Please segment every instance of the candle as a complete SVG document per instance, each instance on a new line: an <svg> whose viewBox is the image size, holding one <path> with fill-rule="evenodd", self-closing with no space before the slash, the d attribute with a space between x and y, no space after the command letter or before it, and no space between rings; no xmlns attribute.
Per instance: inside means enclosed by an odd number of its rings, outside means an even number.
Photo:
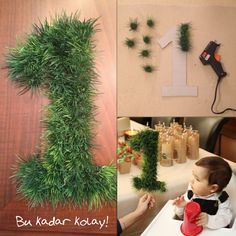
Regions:
<svg viewBox="0 0 236 236"><path fill-rule="evenodd" d="M125 139L126 141L132 137L136 135L137 135L138 131L133 129L133 128L132 126L130 130L126 130L124 133Z"/></svg>

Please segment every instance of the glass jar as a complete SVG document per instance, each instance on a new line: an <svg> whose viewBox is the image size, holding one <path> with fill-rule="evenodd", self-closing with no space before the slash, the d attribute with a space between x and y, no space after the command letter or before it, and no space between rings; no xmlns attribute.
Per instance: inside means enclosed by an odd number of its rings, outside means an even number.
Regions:
<svg viewBox="0 0 236 236"><path fill-rule="evenodd" d="M199 134L197 130L192 130L188 137L187 144L188 152L187 150L188 156L188 158L192 160L197 160L199 157Z"/></svg>
<svg viewBox="0 0 236 236"><path fill-rule="evenodd" d="M162 141L161 147L160 164L160 165L165 166L172 166L173 164L173 142L172 144L171 140L169 136L165 136L167 137Z"/></svg>

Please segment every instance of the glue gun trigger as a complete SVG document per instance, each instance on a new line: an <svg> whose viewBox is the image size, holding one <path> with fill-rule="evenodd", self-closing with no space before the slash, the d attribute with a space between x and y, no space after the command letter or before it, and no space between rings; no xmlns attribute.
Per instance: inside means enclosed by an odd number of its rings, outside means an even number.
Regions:
<svg viewBox="0 0 236 236"><path fill-rule="evenodd" d="M214 58L218 61L220 61L221 58L219 54L218 53L214 53Z"/></svg>

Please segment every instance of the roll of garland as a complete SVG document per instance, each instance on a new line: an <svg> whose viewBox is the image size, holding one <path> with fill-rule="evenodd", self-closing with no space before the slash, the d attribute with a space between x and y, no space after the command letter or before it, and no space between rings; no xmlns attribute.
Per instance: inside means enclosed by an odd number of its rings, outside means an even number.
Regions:
<svg viewBox="0 0 236 236"><path fill-rule="evenodd" d="M96 94L95 85L97 81L97 75L95 71L94 51L95 47L93 37L96 32L96 19L91 19L80 21L77 13L69 16L64 13L55 17L51 24L46 20L38 25L34 25L34 31L28 35L25 41L9 51L7 62L9 70L9 78L22 88L21 93L42 89L48 97L50 101L43 121L47 128L43 136L45 150L40 158L38 154L20 158L19 167L14 171L17 185L17 192L27 198L31 206L35 206L50 202L55 208L59 203L66 204L71 204L80 206L85 205L90 208L98 208L106 202L110 202L116 199L116 168L112 166L95 166L92 162L93 157L92 150L94 146L93 142L94 112L95 107L93 101Z"/></svg>

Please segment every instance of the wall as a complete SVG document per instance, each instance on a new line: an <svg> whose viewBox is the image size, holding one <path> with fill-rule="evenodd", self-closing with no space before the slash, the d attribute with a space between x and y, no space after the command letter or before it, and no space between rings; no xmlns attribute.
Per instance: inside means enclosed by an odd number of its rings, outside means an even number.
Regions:
<svg viewBox="0 0 236 236"><path fill-rule="evenodd" d="M29 209L26 202L21 199L16 193L15 185L10 177L13 175L12 167L17 164L17 154L28 154L36 152L40 142L40 137L43 130L40 122L42 113L42 107L48 103L47 98L43 97L40 93L34 96L29 93L19 96L19 90L7 77L7 71L5 68L5 55L7 52L7 47L14 47L16 43L16 38L21 38L32 30L32 24L54 16L64 10L69 14L79 10L82 19L95 18L99 17L98 22L100 31L95 36L97 50L96 66L99 76L100 83L97 88L100 94L96 98L95 102L98 107L96 118L97 122L95 129L96 136L95 141L97 147L94 151L94 162L99 165L107 165L114 161L116 150L116 99L115 95L116 83L115 77L116 67L116 50L115 45L116 29L115 25L116 19L116 7L115 0L81 0L77 1L71 0L12 0L10 1L0 0L0 86L0 235L47 235L55 233L57 235L66 235L74 233L79 233L79 235L113 235L116 230L116 209L114 205L106 206L101 210L93 211L89 211L85 208L81 209L75 208L58 207L56 210L49 207L45 208ZM49 219L55 216L62 218L79 216L82 218L95 218L99 219L109 217L109 223L105 229L101 230L95 226L81 227L70 225L66 227L36 227L16 228L15 215L19 215L29 219L33 219L38 215Z"/></svg>
<svg viewBox="0 0 236 236"><path fill-rule="evenodd" d="M206 0L178 1L144 0L140 1L128 0L119 0L118 3L118 74L118 116L209 116L213 115L210 109L213 99L217 78L215 73L210 66L204 66L199 59L199 56L207 45L209 41L214 40L221 44L218 52L221 56L223 67L228 74L221 83L218 98L216 102L216 109L219 111L230 106L236 108L235 100L236 96L235 90L236 84L236 70L234 58L236 51L235 39L236 37L236 29L234 25L236 18L236 2L220 0L216 1ZM172 46L171 44L162 50L157 42L170 29L178 24L187 22L191 23L191 38L192 48L187 54L187 84L190 86L198 86L198 92L197 97L163 97L160 89L164 86L171 86L172 82ZM144 63L138 56L138 50L129 49L123 44L126 37L132 38L146 33L153 36L153 43L151 47L153 55L150 61L157 69L151 74L145 73L141 67ZM147 30L142 24L140 30L137 34L129 31L128 26L129 20L136 18L144 25L146 19L151 16L155 20L156 26L154 31ZM137 47L143 49L143 44L140 38ZM236 112L228 112L224 114L230 116L234 116Z"/></svg>

